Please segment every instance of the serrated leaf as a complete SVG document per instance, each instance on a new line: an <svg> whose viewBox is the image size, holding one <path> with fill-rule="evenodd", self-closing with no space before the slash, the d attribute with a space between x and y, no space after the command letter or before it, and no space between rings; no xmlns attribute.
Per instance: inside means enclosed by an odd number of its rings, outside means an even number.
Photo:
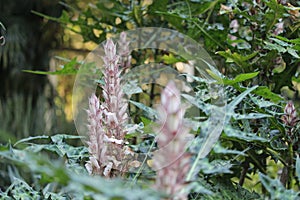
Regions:
<svg viewBox="0 0 300 200"><path fill-rule="evenodd" d="M229 103L226 108L226 111L230 113L234 113L234 110L237 105L249 94L253 91L258 88L258 86L254 86L250 88L249 88L242 93L238 96L235 98L234 99L234 100Z"/></svg>
<svg viewBox="0 0 300 200"><path fill-rule="evenodd" d="M253 102L254 103L260 108L264 108L276 105L278 104L273 103L273 102L258 98L258 97L250 95L250 98Z"/></svg>
<svg viewBox="0 0 300 200"><path fill-rule="evenodd" d="M265 118L272 117L271 115L259 113L255 113L241 114L235 114L237 113L233 114L233 118L236 120L252 119L256 119Z"/></svg>
<svg viewBox="0 0 300 200"><path fill-rule="evenodd" d="M216 174L233 173L230 170L230 169L232 166L229 161L219 160L214 160L211 162L206 158L201 160L201 165L199 165L198 171L203 171L203 173L208 174Z"/></svg>
<svg viewBox="0 0 300 200"><path fill-rule="evenodd" d="M221 107L210 105L209 113L209 117L206 121L202 122L201 123L200 128L201 126L201 137L205 137L201 139L199 135L196 139L193 140L197 142L192 142L192 146L193 146L197 145L195 154L197 154L196 158L187 176L187 180L191 180L198 172L198 167L197 167L201 159L207 156L216 142L220 136L224 124L226 114L226 108L225 106Z"/></svg>
<svg viewBox="0 0 300 200"><path fill-rule="evenodd" d="M229 137L237 138L244 141L251 142L256 141L263 142L267 142L270 141L266 139L256 135L255 133L245 132L234 128L229 125L226 125L224 129L225 134Z"/></svg>
<svg viewBox="0 0 300 200"><path fill-rule="evenodd" d="M45 149L45 146L50 146L50 143L49 145L39 144L31 144L31 145L25 148L25 150L27 150L31 152L36 153L40 152Z"/></svg>
<svg viewBox="0 0 300 200"><path fill-rule="evenodd" d="M218 143L214 146L214 148L213 149L215 153L222 154L234 154L241 155L245 155L245 153L241 151L228 149L223 147Z"/></svg>
<svg viewBox="0 0 300 200"><path fill-rule="evenodd" d="M197 107L201 110L207 115L209 115L211 111L211 107L210 104L208 104L204 103L201 99L199 99L187 94L181 94L182 98L183 97L189 102L193 105Z"/></svg>
<svg viewBox="0 0 300 200"><path fill-rule="evenodd" d="M205 181L201 182L203 181L194 181L190 183L187 187L190 187L186 190L191 191L198 193L209 195L213 195L214 193L210 190L208 189L204 186L201 184Z"/></svg>
<svg viewBox="0 0 300 200"><path fill-rule="evenodd" d="M212 80L206 79L203 78L198 76L194 76L190 74L181 74L178 76L187 76L185 77L190 78L200 83L204 83L209 84L216 83L216 82Z"/></svg>
<svg viewBox="0 0 300 200"><path fill-rule="evenodd" d="M266 175L259 173L259 177L262 184L269 193L270 193L271 199L279 199L292 200L299 199L299 192L295 192L295 191L291 189L289 190L285 188L282 184L279 179L272 179Z"/></svg>

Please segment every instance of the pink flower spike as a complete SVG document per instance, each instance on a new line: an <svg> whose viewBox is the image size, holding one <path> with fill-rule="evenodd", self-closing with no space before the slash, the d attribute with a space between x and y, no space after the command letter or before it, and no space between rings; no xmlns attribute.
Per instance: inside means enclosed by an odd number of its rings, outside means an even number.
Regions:
<svg viewBox="0 0 300 200"><path fill-rule="evenodd" d="M122 48L118 50L119 56L116 51L116 44L110 39L108 39L104 46L104 50L105 54L102 58L104 63L104 69L103 73L104 81L104 85L101 85L104 102L100 102L96 95L94 93L89 99L89 109L87 110L88 118L89 141L87 143L89 147L90 159L86 164L86 168L90 174L95 174L102 175L109 178L119 175L128 169L129 164L124 163L124 155L128 158L127 151L123 148L126 142L124 139L127 132L126 128L128 116L126 112L128 107L127 103L123 97L124 96L121 81L121 72L119 69L120 63L120 55L129 57L129 42L126 41L126 34L122 32L119 44Z"/></svg>
<svg viewBox="0 0 300 200"><path fill-rule="evenodd" d="M183 118L185 110L181 108L180 91L176 87L175 82L169 82L161 95L161 104L157 110L159 114L160 133L157 137L157 144L159 149L154 153L153 162L153 168L157 171L155 188L165 193L170 196L170 199L187 199L187 193L182 191L186 184L185 177L189 170L190 166L189 162L190 160L190 155L186 151L187 139L192 137L189 133L189 129L184 126Z"/></svg>

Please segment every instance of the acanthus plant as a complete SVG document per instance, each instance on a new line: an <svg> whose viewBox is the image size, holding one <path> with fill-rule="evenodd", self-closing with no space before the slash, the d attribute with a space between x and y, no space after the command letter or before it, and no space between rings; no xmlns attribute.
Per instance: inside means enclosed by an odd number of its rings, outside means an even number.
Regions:
<svg viewBox="0 0 300 200"><path fill-rule="evenodd" d="M89 139L88 143L90 155L90 160L87 162L86 167L90 174L95 174L102 175L106 177L114 177L120 175L131 167L139 164L137 160L129 161L133 159L134 154L129 147L125 145L125 141L124 139L127 132L126 126L128 118L127 111L127 102L123 97L124 95L122 89L120 74L123 71L119 70L120 65L124 65L124 62L120 63L120 57L116 51L116 46L112 40L108 39L104 47L105 55L103 58L105 68L103 73L104 77L104 85L101 85L104 102L100 102L95 94L92 95L89 100L88 119ZM123 40L126 40L126 36L122 32L121 37L122 44L129 45ZM123 51L122 55L127 53ZM128 48L124 47L126 51Z"/></svg>
<svg viewBox="0 0 300 200"><path fill-rule="evenodd" d="M105 68L104 73L104 84L101 85L104 102L100 102L99 98L93 93L89 100L88 119L89 142L88 143L90 156L89 160L86 164L86 168L90 174L101 175L109 178L123 175L123 172L127 172L130 167L139 167L140 163L135 158L135 153L125 144L125 137L128 131L126 125L128 120L127 109L127 103L123 97L124 95L122 90L120 65L124 68L128 67L130 57L128 45L126 41L126 35L122 33L120 39L118 53L122 54L123 59L121 61L119 55L117 55L116 46L110 38L106 43L104 47L105 56L103 58ZM192 137L189 133L189 128L185 126L183 117L186 110L182 106L180 98L180 92L176 87L175 82L169 82L163 91L161 97L161 105L157 108L161 133L157 136L158 151L154 153L153 162L153 168L157 171L156 178L155 188L160 191L164 192L173 199L187 199L187 191L183 191L186 184L186 176L190 167L190 156L186 151L187 139Z"/></svg>

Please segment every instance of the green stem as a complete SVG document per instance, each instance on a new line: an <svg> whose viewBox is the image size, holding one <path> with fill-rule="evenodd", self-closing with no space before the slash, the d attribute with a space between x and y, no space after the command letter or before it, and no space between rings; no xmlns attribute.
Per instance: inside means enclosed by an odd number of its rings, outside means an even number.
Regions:
<svg viewBox="0 0 300 200"><path fill-rule="evenodd" d="M294 156L293 148L293 144L294 143L290 142L288 148L289 146L288 151L288 177L288 189L291 189L293 185L292 183L293 177L293 154Z"/></svg>
<svg viewBox="0 0 300 200"><path fill-rule="evenodd" d="M149 154L151 153L149 152L153 149L155 142L155 140L153 140L153 141L148 151L148 152L145 157L138 171L134 177L133 178L131 182L131 186L133 186L137 180L137 179L141 173L143 169Z"/></svg>
<svg viewBox="0 0 300 200"><path fill-rule="evenodd" d="M200 151L199 151L197 156L190 170L189 171L189 172L186 178L186 181L190 181L195 170L197 165L198 165L198 163L201 158L202 152L202 147Z"/></svg>

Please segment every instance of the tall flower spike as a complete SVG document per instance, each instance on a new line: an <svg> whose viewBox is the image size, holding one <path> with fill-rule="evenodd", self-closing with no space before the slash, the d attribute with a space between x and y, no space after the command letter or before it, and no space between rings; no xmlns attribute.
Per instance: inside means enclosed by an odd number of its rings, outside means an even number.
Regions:
<svg viewBox="0 0 300 200"><path fill-rule="evenodd" d="M89 109L87 110L88 116L88 121L89 139L88 143L90 156L89 160L85 165L87 169L90 174L102 174L103 169L101 166L101 161L104 163L103 159L100 161L99 157L105 158L105 156L100 156L104 154L105 154L105 149L103 148L104 144L104 135L105 133L102 125L102 121L101 121L103 113L100 107L100 103L98 98L97 98L95 94L94 94L90 97L89 102Z"/></svg>
<svg viewBox="0 0 300 200"><path fill-rule="evenodd" d="M131 162L132 158L135 156L129 147L124 146L124 139L127 132L125 128L128 117L126 112L127 110L127 103L123 98L124 95L122 90L119 66L120 65L119 61L120 57L116 51L116 45L109 38L104 46L105 55L103 58L105 68L103 73L104 77L104 85L100 86L102 87L104 102L100 103L98 98L93 94L89 101L88 119L89 139L88 145L91 156L86 165L87 170L92 174L104 175L106 177L113 177L121 174L126 171L135 164L134 167L138 161ZM121 35L121 41L126 41L126 35Z"/></svg>
<svg viewBox="0 0 300 200"><path fill-rule="evenodd" d="M126 102L123 98L124 95L122 90L119 66L118 61L119 63L119 57L116 53L116 46L110 38L105 45L105 55L103 58L105 67L104 76L104 81L106 85L102 86L105 103L103 104L104 108L105 119L105 123L109 131L108 136L109 138L113 137L119 140L123 140L126 134L125 127L128 117L126 111L128 106Z"/></svg>
<svg viewBox="0 0 300 200"><path fill-rule="evenodd" d="M187 199L187 194L182 191L185 185L185 179L190 167L190 155L186 151L187 140L190 136L188 128L184 126L183 122L184 110L181 106L180 95L180 91L176 87L175 82L169 82L168 84L161 94L161 104L158 108L160 129L161 131L160 135L158 135L157 142L159 150L154 152L153 163L153 168L157 170L155 187L159 190L169 195L171 199L178 199L183 200Z"/></svg>

